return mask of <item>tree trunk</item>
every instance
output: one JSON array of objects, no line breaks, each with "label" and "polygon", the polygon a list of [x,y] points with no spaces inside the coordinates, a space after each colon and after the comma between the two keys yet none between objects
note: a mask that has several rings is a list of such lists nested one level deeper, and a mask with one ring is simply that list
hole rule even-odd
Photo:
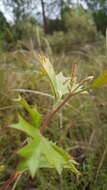
[{"label": "tree trunk", "polygon": [[48,33],[47,22],[47,20],[45,12],[45,7],[44,0],[41,0],[42,14],[43,18],[44,30],[45,33]]}]

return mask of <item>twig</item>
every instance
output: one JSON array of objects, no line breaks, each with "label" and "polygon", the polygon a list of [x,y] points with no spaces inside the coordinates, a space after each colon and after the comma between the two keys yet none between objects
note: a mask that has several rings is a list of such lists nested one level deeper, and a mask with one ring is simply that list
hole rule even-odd
[{"label": "twig", "polygon": [[22,172],[17,178],[11,190],[15,190],[16,187],[22,175]]},{"label": "twig", "polygon": [[38,95],[46,96],[52,99],[54,99],[54,96],[50,95],[52,94],[45,93],[38,91],[25,89],[13,89],[13,91],[19,92],[23,92],[32,93]]},{"label": "twig", "polygon": [[11,175],[11,176],[3,185],[0,189],[1,190],[7,190],[9,186],[21,173],[20,172],[16,172],[16,173]]},{"label": "twig", "polygon": [[88,148],[88,152],[90,149],[90,151],[94,151],[96,149],[92,147],[87,147],[87,144],[86,146],[84,145],[76,145],[74,146],[73,146],[69,148],[65,149],[68,151],[74,150],[79,148],[87,150]]},{"label": "twig", "polygon": [[43,134],[43,133],[45,129],[45,127],[46,129],[49,123],[52,119],[53,117],[56,113],[57,112],[61,109],[66,102],[73,96],[79,93],[77,92],[72,92],[68,94],[63,101],[62,101],[54,108],[50,111],[44,119],[41,125],[40,130],[42,134]]}]

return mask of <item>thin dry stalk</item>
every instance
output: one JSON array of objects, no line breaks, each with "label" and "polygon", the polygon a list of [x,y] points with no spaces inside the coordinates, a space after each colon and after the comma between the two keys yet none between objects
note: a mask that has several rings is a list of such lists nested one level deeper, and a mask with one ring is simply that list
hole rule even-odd
[{"label": "thin dry stalk", "polygon": [[94,183],[96,183],[97,180],[99,175],[100,170],[104,162],[106,154],[107,154],[107,147],[105,148],[103,153],[99,164],[98,167],[96,174],[95,181]]}]

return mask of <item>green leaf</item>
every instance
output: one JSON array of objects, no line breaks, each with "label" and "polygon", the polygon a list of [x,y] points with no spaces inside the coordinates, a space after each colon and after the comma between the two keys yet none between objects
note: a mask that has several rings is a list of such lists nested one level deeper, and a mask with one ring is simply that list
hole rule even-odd
[{"label": "green leaf", "polygon": [[21,130],[22,131],[26,133],[32,137],[35,138],[38,136],[40,136],[40,134],[39,130],[33,127],[32,125],[22,118],[23,117],[19,115],[19,122],[16,124],[11,125],[10,127]]},{"label": "green leaf", "polygon": [[50,165],[48,161],[44,155],[42,155],[40,159],[39,168],[53,168],[52,165]]},{"label": "green leaf", "polygon": [[70,169],[73,173],[78,174],[79,174],[79,171],[75,168],[74,164],[77,164],[70,155],[53,143],[49,141],[44,137],[41,135],[39,130],[34,127],[26,121],[19,115],[19,123],[12,125],[13,128],[21,130],[28,134],[28,135],[32,137],[32,138],[29,142],[28,140],[28,144],[19,150],[18,153],[23,159],[21,164],[19,164],[18,170],[22,171],[27,170],[29,170],[31,174],[32,177],[34,177],[36,173],[39,168],[56,168],[56,169],[60,175],[62,171],[65,167],[66,168]]},{"label": "green leaf", "polygon": [[33,125],[37,128],[39,128],[41,123],[41,117],[42,117],[40,113],[38,112],[36,108],[32,109],[34,108],[31,108],[24,98],[20,97],[19,100],[19,101],[24,107],[28,112],[33,122]]},{"label": "green leaf", "polygon": [[61,173],[63,169],[63,168],[67,168],[71,170],[71,171],[77,175],[77,174],[81,174],[80,173],[75,167],[75,166],[73,165],[78,163],[74,161],[74,160],[70,155],[60,148],[53,143],[48,141],[47,142],[46,138],[44,143],[46,147],[47,148],[43,150],[47,152],[44,152],[46,156],[48,161],[50,164],[51,165],[57,170],[60,175]]},{"label": "green leaf", "polygon": [[24,158],[27,158],[31,157],[34,150],[35,149],[37,148],[41,140],[41,137],[40,136],[36,136],[36,141],[34,140],[33,139],[30,143],[19,150],[18,153],[19,154]]},{"label": "green leaf", "polygon": [[46,140],[44,142],[45,146],[44,153],[49,163],[52,167],[57,169],[58,173],[61,174],[64,164],[65,166],[65,161],[63,157],[53,149],[50,143]]},{"label": "green leaf", "polygon": [[58,98],[59,98],[59,95],[57,91],[57,90],[56,75],[53,67],[48,58],[44,57],[45,56],[40,56],[39,60],[44,70],[49,78],[50,82],[51,82],[51,86],[55,96]]},{"label": "green leaf", "polygon": [[32,140],[33,141],[18,151],[18,154],[25,159],[22,162],[22,164],[19,164],[18,170],[21,171],[25,170],[29,170],[31,174],[31,175],[33,178],[39,168],[56,168],[56,169],[60,175],[61,173],[64,168],[68,168],[69,169],[74,173],[77,175],[81,173],[75,168],[74,164],[77,164],[70,155],[69,155],[63,150],[49,141],[45,138],[41,136],[38,136],[36,139]]},{"label": "green leaf", "polygon": [[44,149],[44,142],[43,138],[40,137],[36,139],[36,142],[35,140],[31,141],[33,142],[27,145],[23,148],[18,151],[18,154],[24,158],[25,158],[24,162],[23,160],[21,165],[20,163],[18,169],[20,171],[22,171],[28,168],[30,171],[32,177],[34,177],[35,174],[39,167],[40,168],[49,168],[51,167],[46,159],[43,155]]},{"label": "green leaf", "polygon": [[105,71],[104,74],[103,74],[97,78],[94,82],[87,87],[87,89],[94,88],[96,88],[104,85],[107,84],[107,71]]},{"label": "green leaf", "polygon": [[52,147],[65,159],[66,163],[64,166],[64,168],[68,168],[69,169],[74,173],[77,175],[81,174],[80,173],[75,167],[74,165],[78,165],[78,164],[69,154],[59,147],[53,143],[52,142]]},{"label": "green leaf", "polygon": [[28,170],[27,161],[28,160],[23,159],[25,160],[23,160],[18,164],[17,171],[22,172],[27,171]]},{"label": "green leaf", "polygon": [[40,157],[43,150],[43,143],[44,142],[40,141],[34,150],[32,155],[28,161],[27,160],[27,164],[31,173],[31,176],[34,177],[36,172],[39,167]]},{"label": "green leaf", "polygon": [[35,140],[31,141],[33,142],[29,144],[17,152],[21,155],[21,156],[25,158],[25,166],[27,166],[30,171],[32,177],[34,177],[35,174],[38,168],[39,168],[40,156],[43,151],[43,142],[41,137],[38,137],[36,141]]},{"label": "green leaf", "polygon": [[60,98],[64,95],[68,93],[69,93],[70,85],[70,81],[68,77],[64,77],[62,73],[60,71],[60,73],[56,75],[57,89],[58,93]]},{"label": "green leaf", "polygon": [[47,57],[42,57],[42,55],[40,58],[40,62],[43,68],[47,74],[48,78],[49,77],[51,84],[54,94],[58,100],[62,98],[62,96],[68,93],[69,93],[70,85],[70,81],[68,77],[64,77],[62,73],[60,71],[60,73],[56,75],[56,74],[52,65],[49,60],[50,59],[45,58]]},{"label": "green leaf", "polygon": [[[45,157],[41,154],[40,159],[39,157],[39,162],[38,167],[36,170],[36,173],[38,168],[52,168],[53,168],[48,162]],[[26,158],[20,162],[17,168],[18,171],[22,172],[26,170],[29,170],[28,160],[30,160],[30,157],[29,157],[27,158]],[[20,150],[18,153],[20,154]],[[33,150],[32,153],[33,155]],[[22,154],[21,155],[22,157]]]},{"label": "green leaf", "polygon": [[74,164],[78,165],[78,163],[72,158],[74,157],[72,157],[66,152],[55,144],[53,143],[52,142],[52,147],[59,153],[63,156],[66,161],[69,161],[73,163]]}]

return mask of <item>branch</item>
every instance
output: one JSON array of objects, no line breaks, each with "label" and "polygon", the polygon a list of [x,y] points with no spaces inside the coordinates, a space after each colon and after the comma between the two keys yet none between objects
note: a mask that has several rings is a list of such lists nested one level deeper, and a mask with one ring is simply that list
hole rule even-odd
[{"label": "branch", "polygon": [[45,129],[45,127],[46,129],[49,123],[53,118],[56,113],[60,110],[71,97],[79,93],[77,92],[72,92],[70,93],[65,97],[63,101],[62,101],[54,108],[49,112],[42,122],[40,129],[41,133],[43,134],[43,133]]}]

